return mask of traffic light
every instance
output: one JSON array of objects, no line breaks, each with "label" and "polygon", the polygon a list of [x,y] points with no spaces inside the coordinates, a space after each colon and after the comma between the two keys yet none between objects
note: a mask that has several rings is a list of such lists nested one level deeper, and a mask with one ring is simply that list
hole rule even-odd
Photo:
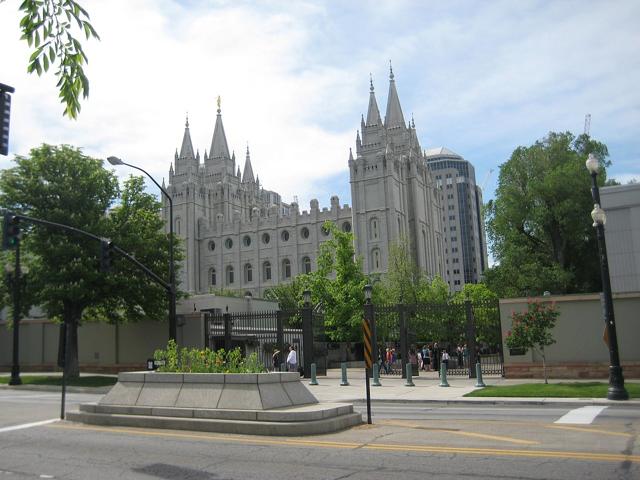
[{"label": "traffic light", "polygon": [[107,239],[101,240],[100,257],[100,272],[109,272],[111,268],[114,254],[114,243]]},{"label": "traffic light", "polygon": [[11,98],[10,94],[14,92],[14,88],[0,83],[0,155],[8,155],[9,139],[9,130],[10,116]]},{"label": "traffic light", "polygon": [[19,217],[12,213],[9,212],[4,214],[3,227],[3,239],[2,248],[6,250],[7,249],[14,249],[18,246],[20,238],[20,232]]}]

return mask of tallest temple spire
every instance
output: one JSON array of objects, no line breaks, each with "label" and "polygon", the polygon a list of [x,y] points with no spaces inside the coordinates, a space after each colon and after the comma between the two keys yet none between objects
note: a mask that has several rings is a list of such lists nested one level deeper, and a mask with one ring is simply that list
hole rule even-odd
[{"label": "tallest temple spire", "polygon": [[213,159],[218,158],[224,158],[229,159],[230,157],[227,141],[221,117],[221,100],[218,95],[217,102],[217,114],[213,137],[209,154],[209,158]]},{"label": "tallest temple spire", "polygon": [[406,127],[395,83],[393,71],[390,61],[390,81],[389,90],[385,120],[385,127],[387,128],[400,127],[398,126]]}]

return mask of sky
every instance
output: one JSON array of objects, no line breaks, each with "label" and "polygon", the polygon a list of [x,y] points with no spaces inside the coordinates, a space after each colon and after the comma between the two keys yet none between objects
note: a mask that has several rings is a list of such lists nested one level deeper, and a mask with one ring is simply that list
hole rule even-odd
[{"label": "sky", "polygon": [[[390,60],[406,121],[413,116],[422,149],[445,146],[475,165],[477,183],[483,187],[485,201],[493,197],[500,166],[517,146],[532,144],[550,131],[583,132],[586,114],[591,114],[590,135],[608,146],[612,163],[607,175],[624,183],[640,175],[640,1],[625,1],[441,1],[383,0],[319,1],[79,0],[102,39],[82,42],[90,62],[86,68],[91,90],[77,121],[63,117],[53,72],[39,76],[25,73],[30,52],[26,42],[19,40],[19,0],[0,1],[0,82],[15,87],[12,103],[10,156],[0,158],[0,168],[11,167],[14,154],[25,155],[40,143],[74,145],[98,159],[113,155],[146,170],[160,182],[168,179],[169,167],[181,143],[187,114],[194,146],[202,155],[210,148],[215,122],[217,96],[221,97],[222,116],[230,149],[234,149],[242,171],[248,144],[253,168],[265,188],[281,193],[285,202],[297,200],[305,210],[313,197],[326,207],[335,193],[342,203],[351,203],[347,160],[368,103],[370,74],[382,115],[386,109]],[[123,179],[133,171],[109,166]],[[149,191],[160,193],[149,181]]]}]

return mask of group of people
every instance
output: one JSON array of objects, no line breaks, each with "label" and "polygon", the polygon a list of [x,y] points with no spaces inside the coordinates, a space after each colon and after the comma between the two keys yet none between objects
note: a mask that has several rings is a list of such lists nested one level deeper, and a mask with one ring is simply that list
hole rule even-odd
[{"label": "group of people", "polygon": [[[298,371],[298,364],[297,353],[294,346],[290,344],[289,348],[289,352],[286,359],[286,367],[287,371],[292,372]],[[280,371],[280,352],[277,348],[272,355],[272,363],[273,371]]]},{"label": "group of people", "polygon": [[[448,368],[451,359],[451,355],[455,355],[458,368],[468,365],[468,350],[466,344],[460,344],[456,346],[455,350],[449,353],[449,349],[439,347],[438,343],[426,344],[421,348],[410,348],[408,361],[422,371],[439,371],[441,364]],[[385,349],[380,348],[378,361],[380,372],[388,374],[393,372],[394,366],[398,358],[395,348],[389,347]]]}]

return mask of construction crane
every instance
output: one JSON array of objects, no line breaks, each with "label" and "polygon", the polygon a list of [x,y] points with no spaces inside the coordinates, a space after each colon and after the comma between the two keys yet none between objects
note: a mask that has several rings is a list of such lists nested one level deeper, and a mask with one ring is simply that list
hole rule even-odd
[{"label": "construction crane", "polygon": [[492,167],[487,173],[481,185],[481,190],[484,191],[485,189],[485,187],[490,177],[494,170]]},{"label": "construction crane", "polygon": [[588,136],[590,135],[590,129],[591,117],[591,113],[590,115],[589,113],[585,115],[584,126],[584,131],[583,133]]}]

